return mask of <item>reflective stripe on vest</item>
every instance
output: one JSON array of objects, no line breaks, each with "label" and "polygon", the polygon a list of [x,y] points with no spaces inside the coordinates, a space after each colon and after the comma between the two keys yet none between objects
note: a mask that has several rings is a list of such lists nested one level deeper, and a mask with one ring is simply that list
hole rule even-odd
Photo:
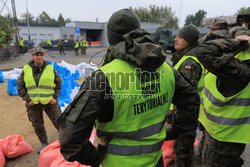
[{"label": "reflective stripe on vest", "polygon": [[[209,73],[205,76],[204,89],[204,93],[202,99],[201,97],[201,102],[202,106],[200,111],[199,120],[203,125],[211,136],[219,141],[241,143],[250,144],[250,135],[249,131],[250,127],[250,83],[242,90],[236,94],[230,97],[224,97],[217,89],[216,82],[217,78],[213,73]],[[250,54],[246,53],[247,58],[246,60],[250,58]]]},{"label": "reflective stripe on vest", "polygon": [[200,79],[198,82],[197,86],[197,90],[200,96],[201,96],[201,93],[203,89],[204,78],[205,74],[205,69],[201,63],[200,63],[196,57],[189,55],[184,55],[177,63],[174,67],[174,69],[178,70],[179,68],[186,59],[191,58],[197,62],[198,63],[199,63],[202,69],[202,71]]},{"label": "reflective stripe on vest", "polygon": [[143,154],[147,154],[159,151],[161,148],[164,141],[161,141],[157,143],[152,145],[146,145],[134,146],[130,146],[116,145],[110,144],[108,147],[107,153],[109,154],[123,156],[139,155]]},{"label": "reflective stripe on vest", "polygon": [[[155,166],[161,156],[161,147],[166,135],[164,125],[165,119],[172,100],[175,86],[175,80],[173,70],[166,62],[154,72],[150,73],[141,71],[123,60],[115,59],[111,63],[107,64],[99,69],[106,75],[109,84],[112,90],[112,96],[114,103],[114,113],[112,121],[106,123],[96,122],[97,128],[97,135],[100,137],[112,136],[112,140],[109,144],[107,154],[102,162],[101,166],[116,166],[121,163],[127,166]],[[139,157],[141,161],[137,161]]]},{"label": "reflective stripe on vest", "polygon": [[106,131],[97,130],[97,135],[100,137],[111,136],[115,136],[121,138],[139,139],[140,139],[157,134],[161,129],[165,123],[165,119],[163,122],[160,122],[153,125],[147,126],[149,127],[142,128],[136,131],[124,132],[104,132]]},{"label": "reflective stripe on vest", "polygon": [[30,65],[25,65],[23,69],[24,75],[24,81],[28,92],[27,92],[32,101],[36,104],[37,104],[40,102],[42,104],[48,104],[53,97],[54,93],[54,89],[55,85],[54,80],[55,78],[54,69],[52,65],[46,65],[45,69],[44,69],[39,81],[38,88],[36,85],[35,81],[33,77],[32,69]]}]

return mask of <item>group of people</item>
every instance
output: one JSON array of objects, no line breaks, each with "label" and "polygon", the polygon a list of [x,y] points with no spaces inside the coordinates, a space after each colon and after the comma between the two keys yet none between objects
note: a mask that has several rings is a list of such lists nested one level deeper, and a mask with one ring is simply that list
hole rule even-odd
[{"label": "group of people", "polygon": [[[174,140],[175,167],[192,167],[193,147],[197,128],[201,129],[204,134],[200,143],[200,151],[203,167],[239,167],[244,162],[240,157],[245,148],[246,144],[250,144],[250,135],[248,131],[250,127],[250,86],[249,82],[250,78],[250,42],[249,31],[243,27],[236,27],[228,30],[228,24],[222,20],[217,20],[212,24],[210,33],[199,40],[199,32],[195,26],[189,25],[180,29],[175,40],[175,52],[172,57],[172,67],[166,61],[166,53],[158,43],[151,38],[149,33],[141,27],[140,21],[137,15],[128,9],[123,9],[114,13],[110,18],[107,25],[107,35],[110,46],[105,56],[104,64],[89,77],[82,85],[78,93],[62,114],[60,114],[57,100],[61,86],[61,79],[53,67],[44,61],[44,51],[40,48],[35,48],[32,54],[33,59],[29,64],[24,66],[23,72],[17,81],[19,94],[26,102],[28,116],[42,145],[38,151],[44,148],[48,143],[42,115],[42,109],[46,112],[59,132],[60,150],[66,161],[77,161],[84,165],[99,166],[155,166],[160,167],[164,166],[161,147],[165,140]],[[96,135],[93,144],[88,140],[94,126],[96,130]]]},{"label": "group of people", "polygon": [[[81,41],[79,42],[76,40],[74,40],[74,51],[76,56],[80,55],[79,54],[79,49],[80,47],[81,55],[85,55],[86,54],[86,50],[88,46],[88,44],[86,40],[85,39],[81,39]],[[61,56],[62,54],[65,55],[64,48],[64,40],[60,39],[58,41],[58,48]]]}]

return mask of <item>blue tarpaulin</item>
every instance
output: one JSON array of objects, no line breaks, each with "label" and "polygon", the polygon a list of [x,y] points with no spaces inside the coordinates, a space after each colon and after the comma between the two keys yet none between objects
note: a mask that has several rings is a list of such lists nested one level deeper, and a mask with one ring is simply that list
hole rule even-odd
[{"label": "blue tarpaulin", "polygon": [[14,95],[12,96],[18,95],[17,88],[17,83],[16,85],[17,79],[8,79],[7,93],[10,95]]},{"label": "blue tarpaulin", "polygon": [[3,75],[1,69],[0,70],[0,82],[5,82],[4,76]]}]

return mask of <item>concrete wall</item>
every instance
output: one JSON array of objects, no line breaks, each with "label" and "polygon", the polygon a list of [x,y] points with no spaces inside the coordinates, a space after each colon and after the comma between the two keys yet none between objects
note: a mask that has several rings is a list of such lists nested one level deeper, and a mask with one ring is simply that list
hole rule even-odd
[{"label": "concrete wall", "polygon": [[60,27],[60,38],[67,39],[75,39],[76,38],[75,27]]},{"label": "concrete wall", "polygon": [[[60,38],[60,27],[52,27],[34,26],[30,26],[30,35],[32,42],[36,45],[37,45],[41,42],[46,41],[49,37],[52,40],[58,40],[56,39]],[[26,26],[19,26],[20,30],[19,29],[20,36],[21,36],[26,40],[28,40],[28,27]]]}]

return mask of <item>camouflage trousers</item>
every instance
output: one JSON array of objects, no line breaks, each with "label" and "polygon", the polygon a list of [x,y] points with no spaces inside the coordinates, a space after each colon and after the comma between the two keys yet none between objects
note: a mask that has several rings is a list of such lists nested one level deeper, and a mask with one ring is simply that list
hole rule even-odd
[{"label": "camouflage trousers", "polygon": [[46,130],[44,126],[43,110],[44,110],[52,122],[54,126],[58,131],[59,129],[59,125],[56,120],[58,119],[61,114],[61,111],[57,101],[57,103],[52,105],[52,104],[43,105],[39,103],[32,106],[30,106],[27,102],[26,105],[28,117],[30,121],[31,122],[35,132],[41,144],[42,143],[48,143],[47,135]]},{"label": "camouflage trousers", "polygon": [[177,140],[174,141],[173,150],[174,148],[174,153],[176,154],[175,159],[175,167],[192,167],[193,157],[194,143],[196,135],[195,131],[193,134],[183,134],[179,136]]},{"label": "camouflage trousers", "polygon": [[225,142],[219,141],[210,136],[208,132],[205,129],[205,139],[204,146],[202,154],[202,166],[205,167],[241,167],[244,161],[240,158],[241,155],[244,151],[246,144],[227,142]]},{"label": "camouflage trousers", "polygon": [[84,55],[86,54],[86,46],[82,46],[81,49],[81,54]]}]

